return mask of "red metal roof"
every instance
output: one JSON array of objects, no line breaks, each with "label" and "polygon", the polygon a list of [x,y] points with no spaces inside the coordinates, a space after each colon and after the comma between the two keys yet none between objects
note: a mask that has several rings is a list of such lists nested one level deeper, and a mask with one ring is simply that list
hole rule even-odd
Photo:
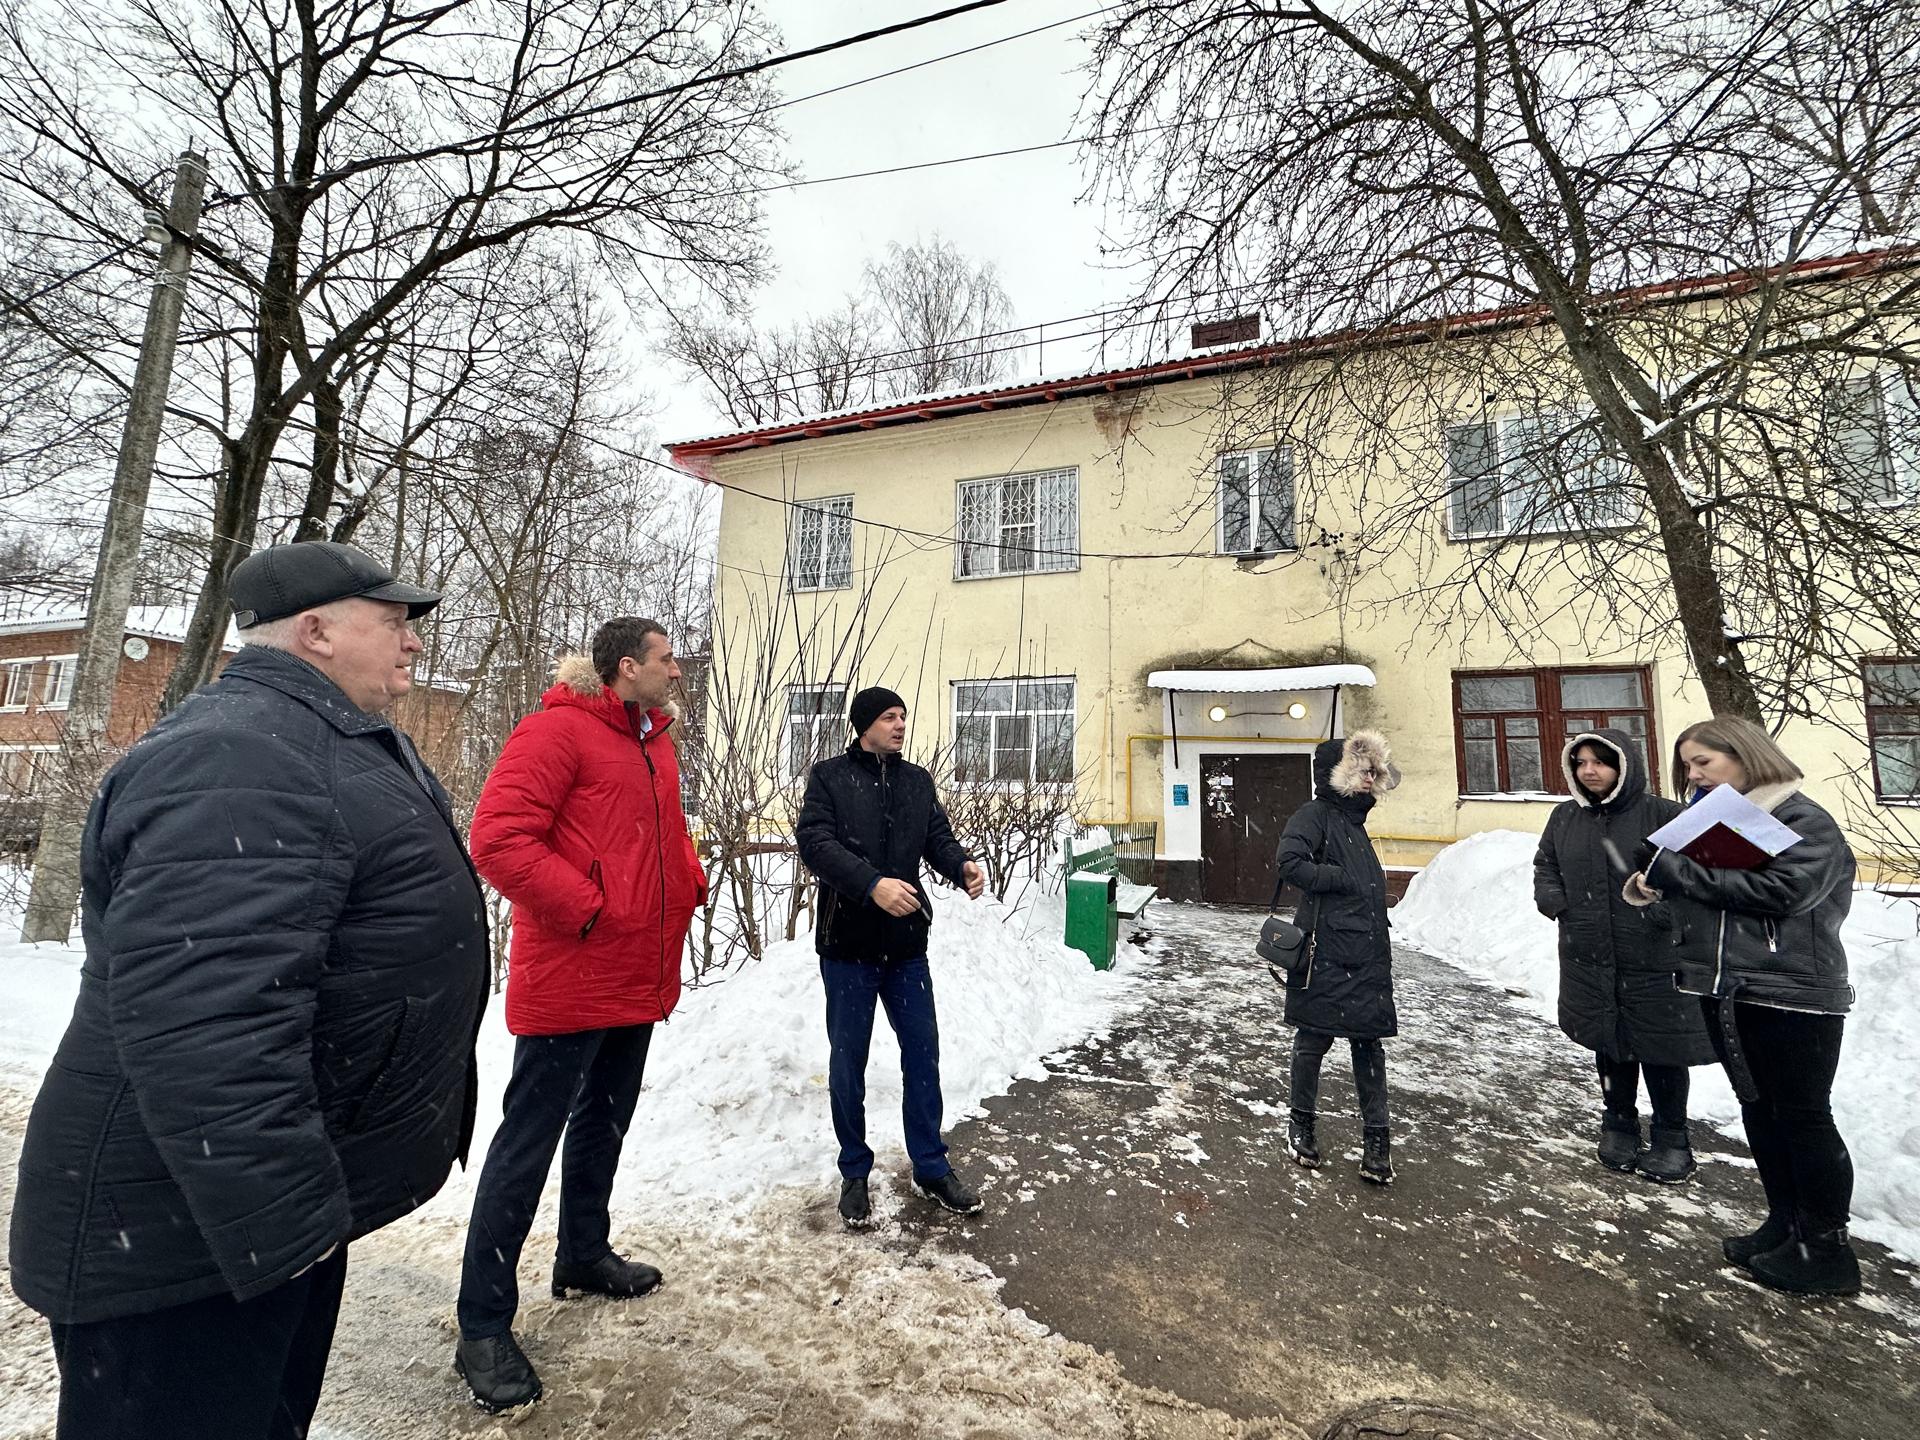
[{"label": "red metal roof", "polygon": [[[665,448],[679,467],[703,479],[709,478],[713,457],[802,440],[916,423],[987,410],[1056,402],[1070,397],[1137,388],[1301,360],[1343,349],[1430,343],[1453,335],[1527,327],[1547,321],[1549,313],[1544,304],[1528,304],[1407,322],[1372,332],[1350,330],[1255,344],[1128,367],[899,400],[852,411],[804,417],[770,426],[670,444]],[[1792,265],[1661,282],[1616,292],[1604,298],[1615,307],[1668,304],[1747,289],[1765,279],[1842,278],[1920,264],[1920,245],[1901,246],[1802,261]]]}]

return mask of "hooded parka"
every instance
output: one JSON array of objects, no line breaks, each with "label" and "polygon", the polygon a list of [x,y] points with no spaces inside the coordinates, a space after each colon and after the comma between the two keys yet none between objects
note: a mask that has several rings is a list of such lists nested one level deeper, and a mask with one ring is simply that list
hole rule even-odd
[{"label": "hooded parka", "polygon": [[[1620,887],[1648,835],[1683,809],[1678,802],[1649,793],[1642,752],[1623,731],[1605,729],[1573,735],[1562,749],[1561,764],[1572,796],[1550,814],[1534,859],[1534,896],[1540,913],[1558,924],[1560,980],[1557,1012],[1561,1028],[1573,1041],[1611,1060],[1669,1066],[1713,1064],[1714,1055],[1698,1002],[1675,989],[1666,915],[1627,903]],[[1598,800],[1583,791],[1575,775],[1574,751],[1584,744],[1605,750],[1619,776],[1611,792]]]},{"label": "hooded parka", "polygon": [[477,869],[514,904],[506,1009],[508,1030],[522,1036],[563,1034],[665,1021],[680,995],[682,952],[693,912],[705,901],[706,882],[685,822],[669,713],[623,702],[582,655],[564,658],[539,710],[519,722],[487,778],[469,833]]},{"label": "hooded parka", "polygon": [[160,1310],[223,1294],[248,1301],[283,1284],[327,1252],[425,1204],[468,1148],[476,1108],[474,1045],[489,988],[490,957],[483,892],[463,850],[446,795],[401,731],[355,706],[321,671],[282,651],[249,645],[214,680],[157,723],[106,776],[90,813],[82,848],[84,962],[73,1017],[36,1098],[23,1143],[11,1227],[11,1284],[23,1301],[58,1324],[83,1324]]},{"label": "hooded parka", "polygon": [[1802,838],[1765,864],[1753,869],[1709,868],[1673,851],[1661,851],[1647,872],[1647,884],[1664,893],[1674,921],[1671,956],[1678,962],[1677,986],[1687,993],[1836,1015],[1847,1014],[1854,999],[1841,929],[1850,907],[1857,862],[1833,816],[1791,782],[1749,790],[1747,797]]},{"label": "hooded parka", "polygon": [[1278,877],[1307,895],[1298,920],[1314,936],[1314,953],[1300,983],[1287,988],[1283,1019],[1290,1025],[1350,1039],[1386,1038],[1397,1034],[1384,871],[1363,825],[1376,799],[1353,788],[1362,770],[1373,770],[1378,790],[1388,790],[1399,781],[1386,742],[1377,732],[1361,731],[1345,739],[1322,742],[1313,754],[1315,797],[1289,818],[1277,850]]}]

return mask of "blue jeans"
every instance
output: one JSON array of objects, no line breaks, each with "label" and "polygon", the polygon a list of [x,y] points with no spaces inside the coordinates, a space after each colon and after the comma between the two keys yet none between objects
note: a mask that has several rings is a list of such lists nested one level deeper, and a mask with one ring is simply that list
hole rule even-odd
[{"label": "blue jeans", "polygon": [[478,1339],[507,1332],[518,1308],[517,1266],[564,1130],[557,1252],[558,1263],[589,1265],[611,1253],[609,1203],[622,1145],[639,1094],[652,1026],[645,1024],[560,1035],[518,1037],[501,1122],[490,1144],[476,1190],[465,1252],[457,1310],[462,1337]]},{"label": "blue jeans", "polygon": [[906,1144],[916,1180],[935,1180],[949,1173],[948,1150],[941,1138],[942,1113],[937,1020],[928,961],[923,957],[906,961],[870,962],[821,961],[831,1054],[829,1072],[832,1118],[840,1148],[839,1167],[844,1178],[865,1177],[871,1170],[875,1154],[865,1140],[865,1077],[877,998],[883,1006],[899,1043],[904,1091],[902,1113]]}]

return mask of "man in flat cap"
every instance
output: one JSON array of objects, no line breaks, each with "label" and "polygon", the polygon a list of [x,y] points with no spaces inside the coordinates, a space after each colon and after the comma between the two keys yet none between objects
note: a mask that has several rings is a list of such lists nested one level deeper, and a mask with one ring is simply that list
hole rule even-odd
[{"label": "man in flat cap", "polygon": [[438,594],[400,581],[352,545],[309,541],[257,551],[235,569],[231,596],[246,645],[219,676],[155,725],[104,778],[82,839],[84,964],[75,1012],[37,1097],[23,1143],[11,1229],[11,1281],[19,1297],[50,1320],[61,1377],[59,1440],[171,1440],[176,1437],[291,1440],[306,1433],[320,1393],[352,1241],[415,1209],[438,1190],[471,1138],[475,1099],[474,1044],[491,974],[484,903],[443,789],[385,714],[407,691],[420,640],[410,623],[440,601]]},{"label": "man in flat cap", "polygon": [[812,765],[795,831],[799,858],[820,882],[821,896],[815,935],[825,991],[830,1048],[829,1089],[842,1183],[838,1212],[850,1230],[870,1224],[869,1175],[875,1156],[865,1137],[865,1074],[877,1002],[883,1006],[899,1043],[903,1086],[903,1126],[915,1184],[924,1195],[952,1212],[973,1213],[983,1202],[954,1174],[943,1138],[938,1030],[927,950],[932,914],[921,880],[923,863],[975,899],[984,892],[985,872],[956,839],[928,771],[902,759],[908,710],[898,693],[877,685],[857,692],[848,709],[853,738],[845,752]]}]

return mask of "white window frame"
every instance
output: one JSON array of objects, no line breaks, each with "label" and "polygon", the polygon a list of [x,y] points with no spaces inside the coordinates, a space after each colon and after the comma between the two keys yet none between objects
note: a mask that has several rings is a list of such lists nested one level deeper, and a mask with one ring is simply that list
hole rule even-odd
[{"label": "white window frame", "polygon": [[[1072,675],[967,678],[951,682],[954,784],[973,788],[1000,787],[1004,788],[1035,787],[1064,790],[1072,788],[1077,767],[1077,678]],[[1004,733],[1014,720],[1027,722],[1025,778],[1002,777],[996,774],[968,775],[963,767],[964,748],[963,731],[968,722],[986,722],[986,768],[990,773],[998,770],[997,756],[1016,753],[1019,747]],[[1063,721],[1067,734],[1068,774],[1050,779],[1036,779],[1041,745],[1042,717],[1050,717],[1057,723]],[[1031,705],[1021,708],[1023,686],[1067,686],[1065,704]],[[979,704],[989,690],[1011,687],[1005,710]]]},{"label": "white window frame", "polygon": [[[1444,427],[1442,449],[1448,479],[1443,520],[1449,537],[1457,540],[1595,533],[1628,527],[1638,522],[1640,507],[1625,461],[1599,453],[1600,436],[1589,419],[1562,412],[1511,413]],[[1584,463],[1613,470],[1623,505],[1615,514],[1595,513],[1584,522],[1567,501],[1554,500],[1544,512],[1535,499],[1540,483],[1565,482],[1563,473],[1548,472],[1539,463],[1542,448],[1557,454],[1569,445],[1587,445],[1592,451]],[[1460,469],[1461,452],[1475,431],[1493,437],[1492,466],[1475,472]],[[1463,522],[1490,497],[1497,514],[1492,525],[1476,527]],[[1491,496],[1482,496],[1480,506],[1467,494],[1470,486],[1496,485]],[[1544,441],[1529,438],[1529,429]]]},{"label": "white window frame", "polygon": [[[32,757],[57,755],[60,747],[56,744],[0,744],[0,800],[20,801],[44,798],[43,790],[34,787],[36,773],[43,784],[48,777]],[[23,778],[28,788],[16,790],[10,773],[11,763],[16,756],[26,756],[26,767]]]},{"label": "white window frame", "polygon": [[[1078,518],[1079,474],[1077,466],[963,480],[956,485],[954,568],[955,580],[987,579],[1005,575],[1071,572],[1080,569]],[[1022,516],[1007,504],[1029,487],[1031,491],[1031,518]]]},{"label": "white window frame", "polygon": [[[799,501],[792,507],[788,554],[789,588],[796,592],[841,590],[852,588],[852,539],[854,498],[851,494]],[[806,555],[809,535],[813,542],[810,563]]]},{"label": "white window frame", "polygon": [[34,656],[11,658],[0,663],[0,669],[5,672],[0,678],[0,713],[23,713],[31,703],[34,670],[46,657]]},{"label": "white window frame", "polygon": [[[1296,496],[1292,447],[1278,445],[1223,452],[1216,461],[1216,554],[1236,556],[1255,556],[1288,552],[1296,549]],[[1248,545],[1241,547],[1229,546],[1227,534],[1227,499],[1229,467],[1237,462],[1246,466],[1247,499],[1246,513]],[[1285,489],[1285,532],[1275,537],[1279,544],[1260,545],[1269,518],[1266,513],[1269,494]]]},{"label": "white window frame", "polygon": [[[1843,379],[1828,387],[1822,460],[1832,485],[1843,500],[1851,499],[1854,508],[1889,509],[1920,503],[1920,395],[1901,369],[1871,371]],[[1850,492],[1843,468],[1861,463],[1871,471],[1872,489]],[[1891,416],[1898,416],[1901,435],[1893,435]]]},{"label": "white window frame", "polygon": [[49,710],[63,710],[69,707],[77,669],[78,654],[51,657],[45,662],[51,667],[42,690],[41,708]]},{"label": "white window frame", "polygon": [[[847,723],[848,686],[841,681],[814,684],[795,684],[787,686],[786,707],[781,730],[781,770],[790,784],[803,780],[814,760],[830,757],[840,748],[834,742]],[[817,697],[827,703],[799,713],[792,707],[795,698],[803,695]],[[797,744],[798,727],[805,727],[807,746],[804,759]]]}]

